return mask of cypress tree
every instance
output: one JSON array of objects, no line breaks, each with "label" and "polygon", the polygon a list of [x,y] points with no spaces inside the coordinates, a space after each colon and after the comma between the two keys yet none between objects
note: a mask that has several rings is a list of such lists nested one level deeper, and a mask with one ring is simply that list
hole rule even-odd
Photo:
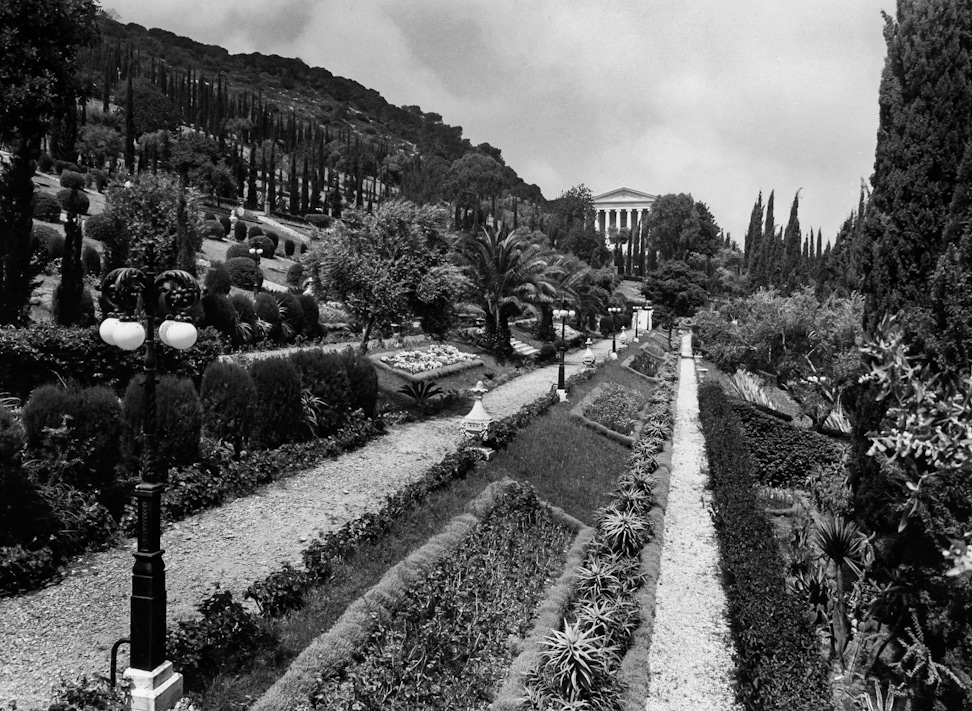
[{"label": "cypress tree", "polygon": [[300,194],[300,214],[304,215],[310,212],[309,203],[310,205],[309,192],[309,171],[308,158],[305,152],[302,165],[302,174]]},{"label": "cypress tree", "polygon": [[759,253],[757,261],[758,267],[755,281],[757,286],[767,287],[771,285],[775,255],[775,222],[774,213],[775,191],[771,191],[766,206],[763,233],[760,240]]},{"label": "cypress tree", "polygon": [[747,270],[754,271],[757,263],[763,226],[763,210],[762,195],[760,191],[756,202],[753,207],[749,224],[744,240],[744,259]]},{"label": "cypress tree", "polygon": [[124,159],[127,172],[133,172],[135,163],[135,130],[134,107],[134,100],[132,78],[130,71],[127,78],[126,99],[127,97],[126,112],[126,123],[125,150]]},{"label": "cypress tree", "polygon": [[798,207],[799,189],[794,197],[788,221],[783,238],[783,252],[780,256],[781,284],[786,291],[792,291],[797,285],[799,281],[801,247],[802,239],[798,216]]},{"label": "cypress tree", "polygon": [[246,202],[251,208],[255,208],[258,202],[256,183],[256,147],[252,142],[250,146],[247,179],[247,191]]},{"label": "cypress tree", "polygon": [[300,193],[298,188],[297,167],[296,155],[291,155],[291,159],[290,163],[288,188],[289,194],[289,209],[292,215],[300,214]]}]

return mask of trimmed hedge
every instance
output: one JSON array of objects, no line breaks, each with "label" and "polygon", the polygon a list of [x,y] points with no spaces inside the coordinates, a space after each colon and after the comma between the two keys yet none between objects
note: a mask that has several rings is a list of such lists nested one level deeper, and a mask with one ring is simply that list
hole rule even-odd
[{"label": "trimmed hedge", "polygon": [[72,170],[64,170],[60,176],[60,187],[82,191],[85,187],[85,179],[83,175]]},{"label": "trimmed hedge", "polygon": [[87,214],[90,204],[88,196],[82,191],[74,189],[64,188],[58,192],[57,199],[63,209],[67,212],[72,212],[81,215]]},{"label": "trimmed hedge", "polygon": [[235,257],[226,260],[225,266],[230,275],[232,281],[232,285],[244,289],[253,289],[256,284],[257,287],[262,286],[263,280],[263,271],[256,266],[251,258],[247,257]]},{"label": "trimmed hedge", "polygon": [[805,487],[807,478],[816,465],[838,464],[842,459],[844,445],[814,431],[793,426],[776,417],[762,413],[755,407],[743,401],[732,400],[732,408],[742,426],[752,463],[752,475],[758,484],[765,486],[788,488]]},{"label": "trimmed hedge", "polygon": [[56,223],[60,223],[61,209],[61,203],[56,197],[48,193],[36,192],[32,198],[32,203],[33,217],[42,221]]},{"label": "trimmed hedge", "polygon": [[739,699],[745,708],[759,710],[817,711],[830,707],[831,694],[827,665],[821,653],[815,631],[807,619],[807,611],[799,599],[788,591],[785,579],[785,566],[772,526],[757,496],[755,483],[751,474],[754,462],[746,447],[742,425],[722,389],[717,384],[704,384],[699,389],[700,421],[705,438],[714,494],[715,524],[719,541],[731,629],[735,643]]},{"label": "trimmed hedge", "polygon": [[285,443],[305,440],[307,433],[303,425],[304,417],[301,399],[301,381],[297,369],[290,360],[280,357],[273,357],[253,362],[248,368],[257,393],[252,439],[254,446],[266,448],[275,448]]}]

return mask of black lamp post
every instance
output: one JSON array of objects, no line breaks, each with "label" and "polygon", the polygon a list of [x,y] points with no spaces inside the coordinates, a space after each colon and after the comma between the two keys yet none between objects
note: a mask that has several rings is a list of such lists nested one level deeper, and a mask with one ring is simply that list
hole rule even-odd
[{"label": "black lamp post", "polygon": [[616,327],[615,329],[617,315],[621,313],[622,309],[619,307],[608,307],[607,310],[611,316],[612,344],[611,359],[617,359]]},{"label": "black lamp post", "polygon": [[259,272],[260,268],[260,259],[264,249],[257,247],[251,247],[248,251],[253,258],[257,273],[254,277],[254,285],[253,289],[254,299],[257,297],[261,281],[261,276]]},{"label": "black lamp post", "polygon": [[565,355],[566,351],[565,330],[565,324],[568,317],[573,318],[576,313],[574,310],[566,308],[565,302],[560,309],[554,309],[553,314],[554,318],[560,318],[562,322],[560,358],[557,387],[562,401],[566,399],[565,378]]},{"label": "black lamp post", "polygon": [[[181,696],[181,677],[172,674],[170,665],[165,662],[166,611],[165,568],[161,546],[161,495],[165,487],[166,473],[159,463],[156,435],[156,312],[161,302],[166,311],[166,320],[157,328],[162,342],[180,350],[192,347],[198,335],[192,323],[172,318],[188,311],[199,301],[200,290],[195,278],[185,271],[173,270],[156,273],[155,243],[146,245],[146,269],[122,268],[111,271],[102,282],[102,293],[114,311],[101,324],[99,332],[103,340],[124,350],[135,350],[144,344],[144,407],[141,481],[136,487],[138,514],[138,532],[132,581],[130,643],[130,665],[134,673],[133,698],[139,694],[140,679],[151,708],[169,708],[162,697],[167,694],[173,702]],[[134,318],[139,306],[144,314],[144,326]]]}]

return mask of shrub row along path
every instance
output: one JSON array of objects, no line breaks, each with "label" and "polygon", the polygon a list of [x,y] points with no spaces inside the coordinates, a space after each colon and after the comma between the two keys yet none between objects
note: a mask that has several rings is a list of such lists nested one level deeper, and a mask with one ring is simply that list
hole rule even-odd
[{"label": "shrub row along path", "polygon": [[[460,417],[450,417],[392,427],[389,432],[358,449],[270,485],[253,494],[182,520],[162,532],[165,552],[169,623],[195,614],[195,607],[219,586],[241,601],[248,586],[288,562],[300,564],[300,555],[314,537],[338,529],[348,521],[380,508],[387,497],[417,479],[460,443]],[[89,554],[73,562],[64,580],[45,589],[0,600],[0,703],[16,701],[19,708],[30,708],[49,702],[57,678],[108,673],[110,648],[116,639],[128,635],[133,539],[129,539],[108,551]],[[557,380],[556,364],[533,370],[486,394],[483,404],[495,419],[507,416],[548,392]],[[581,350],[567,355],[567,376],[583,368]],[[610,339],[592,346],[600,361],[612,350]],[[121,648],[119,667],[127,665],[127,648]]]},{"label": "shrub row along path", "polygon": [[719,579],[719,553],[705,491],[708,476],[703,436],[699,425],[698,390],[691,346],[691,334],[685,334],[682,340],[669,498],[664,521],[664,539],[656,598],[655,625],[649,655],[650,680],[646,711],[669,711],[705,709],[712,711],[735,710],[732,676],[733,668],[729,631],[726,619],[726,598]]}]

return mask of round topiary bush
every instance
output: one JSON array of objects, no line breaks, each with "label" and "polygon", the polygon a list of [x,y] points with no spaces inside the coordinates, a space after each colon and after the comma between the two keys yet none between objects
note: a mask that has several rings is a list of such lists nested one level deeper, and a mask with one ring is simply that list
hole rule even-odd
[{"label": "round topiary bush", "polygon": [[248,367],[256,392],[252,439],[255,446],[266,448],[275,448],[287,442],[300,441],[307,437],[301,400],[301,381],[296,367],[288,359],[276,357],[257,360]]},{"label": "round topiary bush", "polygon": [[257,396],[256,388],[248,371],[237,364],[213,361],[204,372],[200,392],[204,431],[212,438],[232,443],[237,457],[250,439]]},{"label": "round topiary bush", "polygon": [[106,243],[111,243],[116,240],[121,228],[118,222],[105,213],[101,213],[88,217],[83,224],[83,232],[85,237],[91,240]]},{"label": "round topiary bush", "polygon": [[305,272],[304,266],[299,262],[292,265],[288,268],[286,279],[288,285],[295,288],[299,288]]},{"label": "round topiary bush", "polygon": [[557,357],[557,348],[552,344],[548,343],[544,343],[539,350],[536,359],[539,362],[548,362]]},{"label": "round topiary bush", "polygon": [[68,423],[77,421],[81,405],[79,390],[70,389],[61,385],[48,384],[35,388],[23,408],[22,415],[27,447],[29,455],[41,457],[43,449],[50,438],[48,430],[60,427],[68,417]]},{"label": "round topiary bush", "polygon": [[66,164],[63,160],[58,159],[54,161],[54,172],[59,175],[63,171]]},{"label": "round topiary bush", "polygon": [[[198,395],[190,379],[168,374],[161,377],[156,385],[157,445],[160,465],[167,467],[190,464],[198,460],[201,431],[201,408]],[[142,429],[144,418],[144,374],[138,374],[130,381],[123,399],[122,451],[128,466],[134,468],[140,463],[142,452]]]},{"label": "round topiary bush", "polygon": [[292,340],[296,337],[302,335],[304,331],[304,313],[296,296],[288,292],[280,292],[273,294],[277,301],[282,325],[284,333],[285,340]]},{"label": "round topiary bush", "polygon": [[60,176],[60,184],[62,188],[64,188],[83,191],[85,187],[85,178],[80,172],[76,172],[73,170],[65,169]]},{"label": "round topiary bush", "polygon": [[351,388],[341,356],[336,353],[328,353],[318,350],[302,350],[291,354],[290,359],[299,373],[302,387],[308,390],[323,403],[317,413],[316,435],[327,436],[334,433],[343,422],[350,408],[351,400]]},{"label": "round topiary bush", "polygon": [[276,300],[273,296],[266,292],[261,292],[256,297],[254,303],[254,310],[258,319],[266,322],[269,326],[269,334],[272,339],[279,339],[280,333],[281,317],[279,307]]},{"label": "round topiary bush", "polygon": [[42,152],[38,160],[38,171],[45,173],[50,173],[53,169],[53,160],[49,153],[45,151],[46,152]]},{"label": "round topiary bush", "polygon": [[221,242],[225,236],[225,233],[222,226],[218,220],[207,220],[203,222],[201,230],[202,235],[206,238]]},{"label": "round topiary bush", "polygon": [[206,221],[211,221],[216,219],[215,214],[209,211],[205,211],[203,215],[203,220]]},{"label": "round topiary bush", "polygon": [[107,186],[108,182],[108,177],[104,171],[97,169],[90,169],[87,173],[93,177],[95,188],[101,194]]},{"label": "round topiary bush", "polygon": [[264,233],[263,229],[259,225],[253,224],[248,227],[248,231],[247,233],[250,238],[260,235],[263,235]]},{"label": "round topiary bush", "polygon": [[304,215],[305,220],[311,225],[320,229],[324,229],[330,227],[332,221],[331,217],[320,213],[314,213],[310,214]]},{"label": "round topiary bush", "polygon": [[275,257],[275,246],[271,239],[270,239],[264,235],[258,235],[249,239],[249,247],[263,250],[261,257],[269,259]]},{"label": "round topiary bush", "polygon": [[220,215],[217,219],[222,227],[223,229],[224,236],[229,235],[232,228],[232,224],[229,215]]},{"label": "round topiary bush", "polygon": [[247,257],[238,257],[229,259],[225,262],[225,266],[230,275],[232,285],[244,289],[248,289],[259,288],[263,282],[263,275],[262,270],[258,269],[251,258]]},{"label": "round topiary bush", "polygon": [[212,263],[211,267],[206,273],[204,281],[204,285],[207,292],[228,295],[232,286],[232,279],[228,270],[223,262],[216,261]]},{"label": "round topiary bush", "polygon": [[225,294],[211,292],[206,294],[201,301],[205,316],[204,325],[213,328],[227,338],[233,340],[236,336],[236,326],[238,319],[237,313],[229,299]]},{"label": "round topiary bush", "polygon": [[101,259],[98,250],[89,244],[84,246],[82,253],[82,264],[85,275],[96,276],[100,275],[101,265]]},{"label": "round topiary bush", "polygon": [[64,256],[65,236],[53,228],[42,225],[36,225],[32,228],[31,243],[31,250],[33,254],[37,254],[40,259],[45,263]]},{"label": "round topiary bush", "polygon": [[83,215],[87,214],[90,202],[88,196],[81,190],[65,188],[57,193],[57,198],[62,208],[67,212],[72,212],[79,215]]},{"label": "round topiary bush", "polygon": [[613,318],[610,314],[600,317],[598,329],[602,336],[606,338],[612,335],[613,329]]},{"label": "round topiary bush", "polygon": [[289,238],[284,240],[284,252],[285,256],[289,258],[293,256],[295,251],[295,244],[293,240]]},{"label": "round topiary bush", "polygon": [[253,261],[253,257],[249,253],[249,248],[246,244],[234,243],[227,248],[226,257],[227,260],[237,258],[244,257]]},{"label": "round topiary bush", "polygon": [[245,294],[237,293],[230,297],[233,306],[237,312],[239,321],[252,325],[256,323],[257,317],[255,312],[253,299]]},{"label": "round topiary bush", "polygon": [[82,173],[81,169],[76,163],[66,162],[64,166],[65,170],[74,172],[80,174]]},{"label": "round topiary bush", "polygon": [[280,241],[279,235],[275,232],[271,230],[264,230],[264,236],[270,240],[272,244],[275,252],[278,249]]},{"label": "round topiary bush", "polygon": [[34,218],[47,222],[58,223],[60,222],[62,208],[59,199],[49,193],[37,192],[32,196],[32,213]]},{"label": "round topiary bush", "polygon": [[247,227],[246,223],[239,219],[236,223],[234,230],[234,236],[236,241],[240,242],[244,241],[247,237]]}]

